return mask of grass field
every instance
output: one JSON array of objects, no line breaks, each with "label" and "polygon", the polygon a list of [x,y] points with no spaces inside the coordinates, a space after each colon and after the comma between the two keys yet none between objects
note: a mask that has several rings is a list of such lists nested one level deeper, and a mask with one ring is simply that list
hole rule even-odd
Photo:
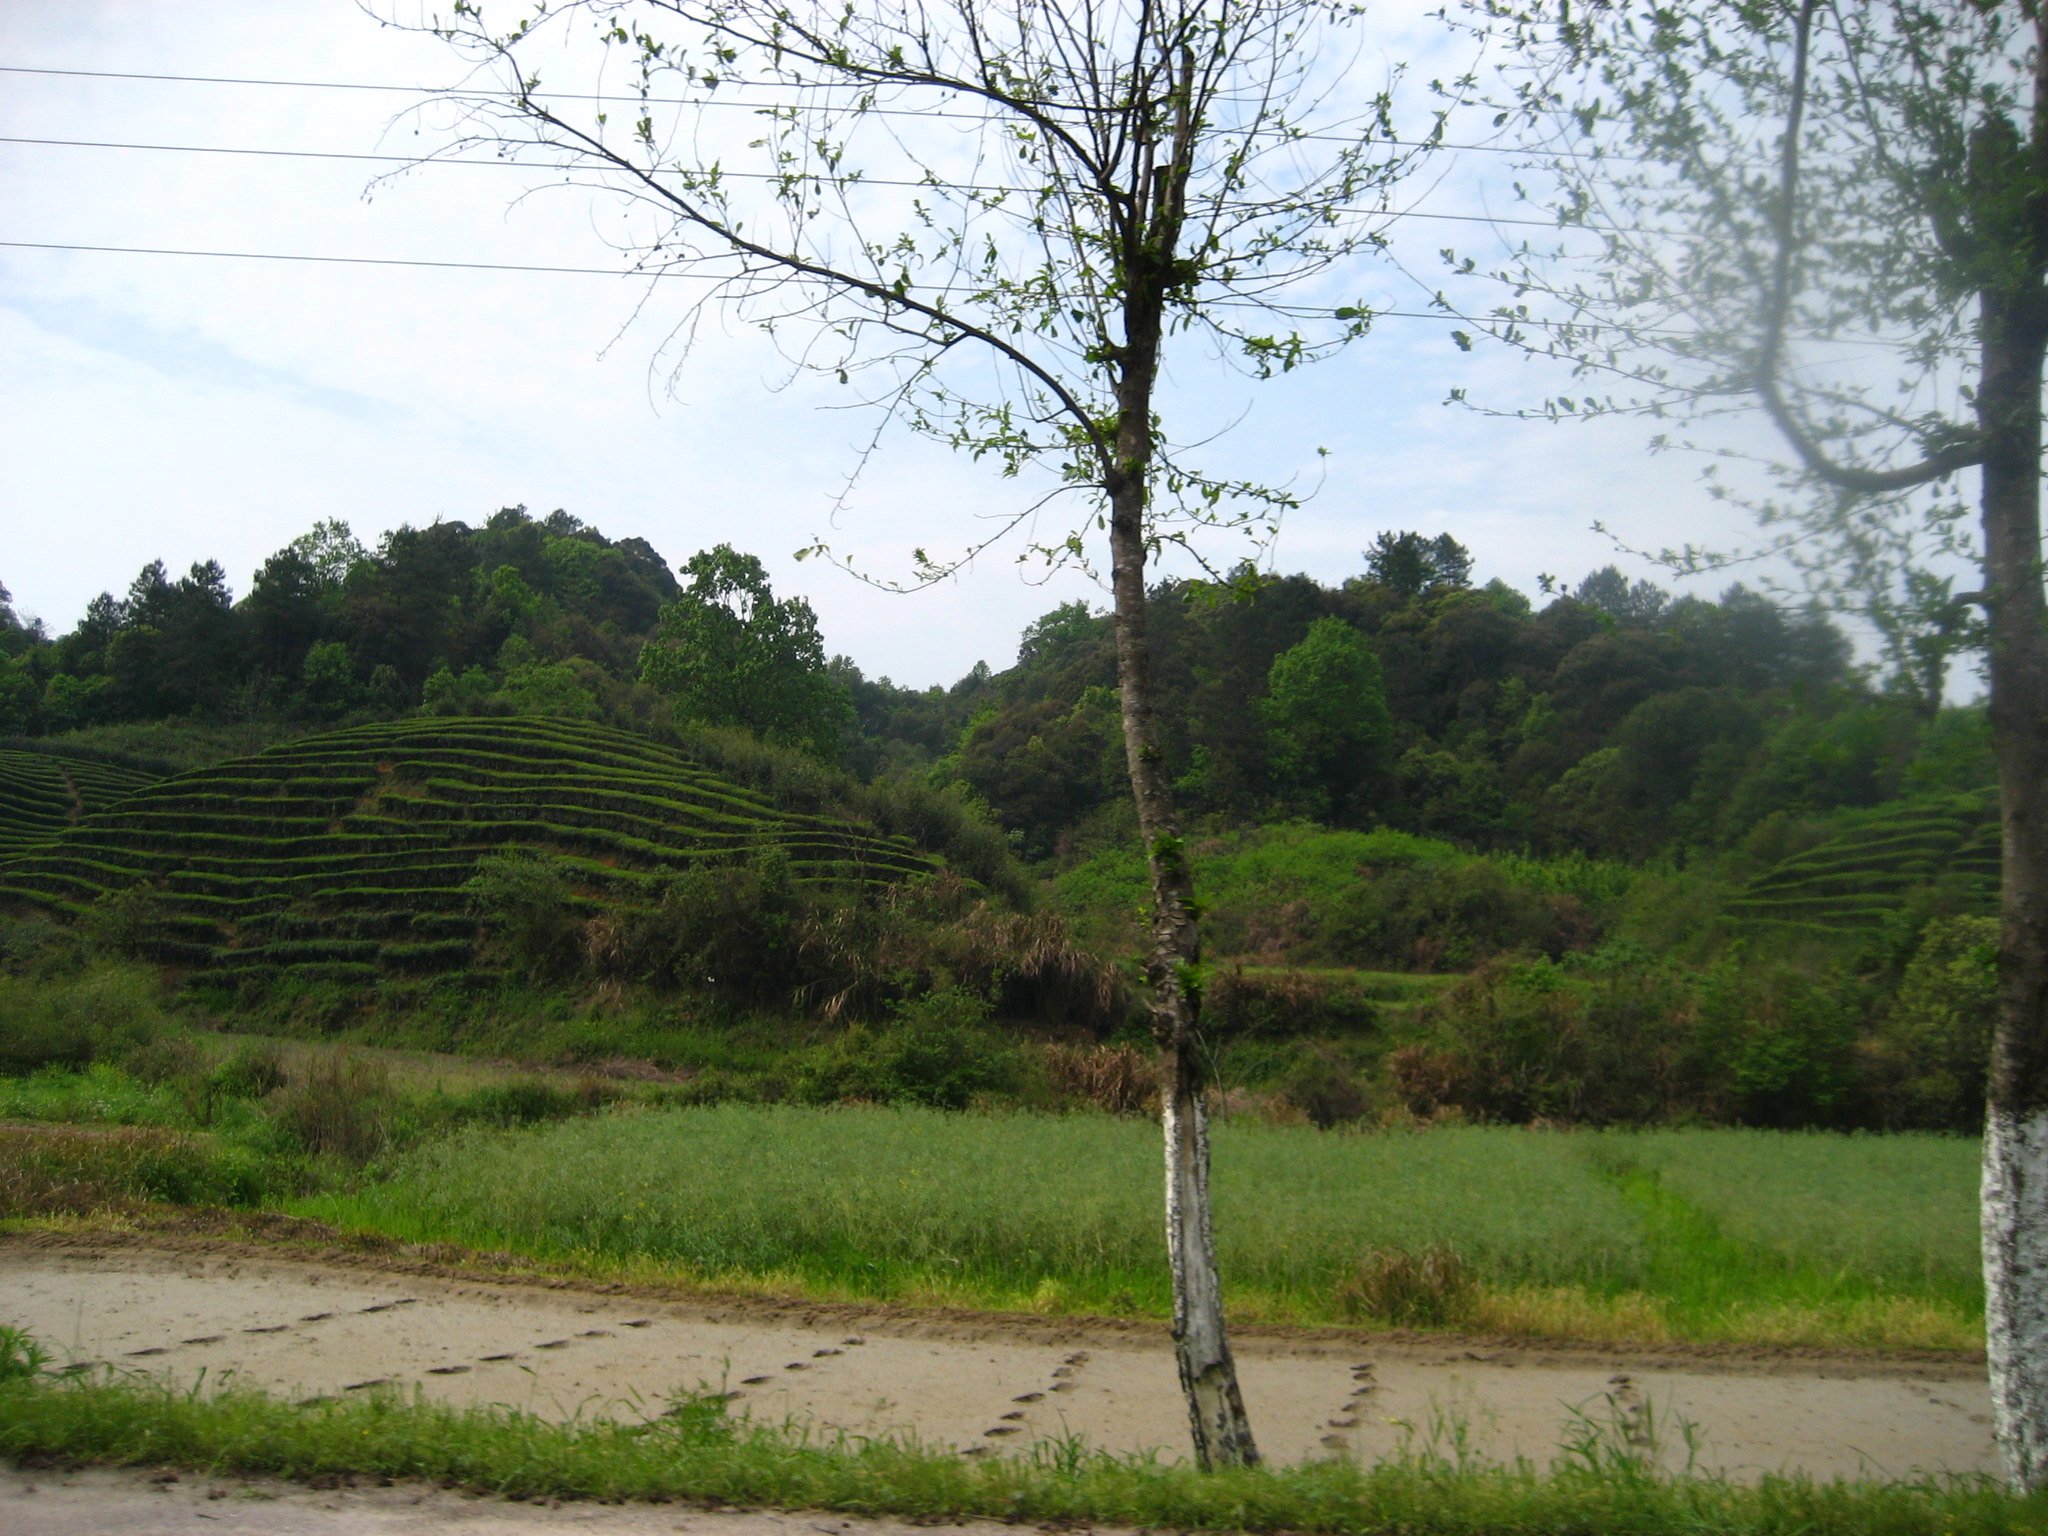
[{"label": "grass field", "polygon": [[[1475,1127],[1351,1136],[1234,1120],[1216,1127],[1216,1217],[1220,1257],[1237,1316],[1278,1321],[1434,1321],[1534,1335],[1969,1348],[1982,1342],[1975,1228],[1976,1145],[1960,1138],[1799,1136],[1744,1131],[1554,1132]],[[301,1202],[300,1214],[411,1240],[510,1250],[597,1271],[659,1270],[735,1287],[1005,1307],[1163,1314],[1169,1301],[1158,1215],[1156,1130],[1143,1120],[725,1105],[700,1109],[622,1112],[522,1131],[467,1131],[417,1151],[375,1182]],[[1399,1281],[1430,1250],[1455,1252],[1419,1305]]]}]

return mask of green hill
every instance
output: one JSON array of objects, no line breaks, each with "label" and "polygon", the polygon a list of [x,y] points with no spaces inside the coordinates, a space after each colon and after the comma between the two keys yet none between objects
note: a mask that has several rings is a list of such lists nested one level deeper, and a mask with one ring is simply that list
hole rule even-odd
[{"label": "green hill", "polygon": [[1854,817],[1837,835],[1772,867],[1727,906],[1728,917],[1742,926],[1790,926],[1830,933],[1873,927],[1900,910],[1911,893],[1946,884],[1988,907],[1995,903],[1999,879],[1999,829],[1994,799],[1985,794],[1900,801]]},{"label": "green hill", "polygon": [[149,775],[109,764],[74,760],[32,750],[0,749],[0,859],[44,842],[81,818],[107,807],[151,781]]},{"label": "green hill", "polygon": [[108,893],[139,888],[145,952],[201,981],[231,983],[284,974],[366,983],[388,973],[472,969],[478,932],[463,886],[488,854],[514,849],[539,850],[561,859],[581,899],[632,906],[662,871],[779,848],[802,884],[884,881],[935,867],[935,857],[855,823],[786,811],[674,751],[610,728],[551,719],[457,718],[378,724],[307,738],[160,781],[0,863],[0,906],[76,916]]}]

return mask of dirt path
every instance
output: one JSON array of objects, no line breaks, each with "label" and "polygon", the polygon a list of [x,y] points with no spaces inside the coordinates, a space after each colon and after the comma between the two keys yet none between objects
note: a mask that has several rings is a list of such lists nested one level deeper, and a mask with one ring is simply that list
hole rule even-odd
[{"label": "dirt path", "polygon": [[[102,1364],[188,1381],[226,1377],[301,1400],[392,1387],[450,1402],[506,1404],[548,1415],[658,1413],[678,1391],[729,1391],[732,1413],[862,1435],[914,1433],[920,1440],[987,1455],[1073,1434],[1108,1450],[1180,1452],[1187,1438],[1169,1345],[1159,1326],[742,1301],[672,1300],[621,1290],[488,1282],[198,1247],[167,1248],[103,1239],[75,1242],[0,1241],[0,1320],[25,1328],[73,1368]],[[1983,1368],[1962,1362],[1729,1353],[1635,1352],[1251,1331],[1237,1345],[1247,1404],[1267,1456],[1281,1462],[1335,1454],[1373,1460],[1459,1431],[1482,1455],[1550,1461],[1587,1415],[1625,1437],[1654,1436],[1666,1464],[1684,1464],[1683,1423],[1694,1427],[1700,1467],[1741,1476],[1792,1468],[1822,1477],[1995,1470]]]}]

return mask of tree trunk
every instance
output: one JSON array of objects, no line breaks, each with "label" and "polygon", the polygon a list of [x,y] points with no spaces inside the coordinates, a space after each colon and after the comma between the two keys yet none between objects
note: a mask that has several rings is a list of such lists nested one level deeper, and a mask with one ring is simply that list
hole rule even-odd
[{"label": "tree trunk", "polygon": [[1165,1171],[1165,1221],[1173,1294],[1173,1332],[1178,1370],[1187,1402],[1196,1461],[1203,1467],[1255,1465],[1259,1460],[1224,1328],[1220,1279],[1215,1260],[1209,1191],[1209,1142],[1203,1092],[1205,1080],[1197,1039],[1200,944],[1188,868],[1156,737],[1145,607],[1144,480],[1135,476],[1112,485],[1111,543],[1120,702],[1129,773],[1153,887],[1153,918],[1146,967],[1152,993],[1153,1032],[1160,1048]]},{"label": "tree trunk", "polygon": [[2048,626],[2044,626],[2040,506],[2043,303],[2037,287],[2019,296],[1986,295],[1982,308],[1982,366],[1977,409],[1989,448],[1982,470],[1982,521],[1989,637],[1989,708],[2000,779],[2002,862],[1999,1004],[1990,1072],[1981,1187],[1988,1365],[1997,1436],[2013,1486],[2030,1492],[2048,1485]]},{"label": "tree trunk", "polygon": [[1173,1337],[1197,1463],[1202,1467],[1256,1465],[1259,1460],[1225,1331],[1211,1217],[1204,1069],[1198,1039],[1201,946],[1191,876],[1157,737],[1146,607],[1147,515],[1154,450],[1153,397],[1170,292],[1188,280],[1175,258],[1185,213],[1184,194],[1199,126],[1188,105],[1197,83],[1194,53],[1184,38],[1175,38],[1162,75],[1172,86],[1158,104],[1170,113],[1171,133],[1162,145],[1149,107],[1139,117],[1130,202],[1119,232],[1124,337],[1112,354],[1117,419],[1103,483],[1109,502],[1113,606],[1121,719],[1131,786],[1152,885],[1153,909],[1147,964],[1153,1033],[1160,1050],[1166,1232],[1173,1296]]}]

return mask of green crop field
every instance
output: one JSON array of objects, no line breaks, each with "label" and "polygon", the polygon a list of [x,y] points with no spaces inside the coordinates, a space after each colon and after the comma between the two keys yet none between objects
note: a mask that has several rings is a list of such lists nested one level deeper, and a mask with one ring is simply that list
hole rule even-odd
[{"label": "green crop field", "polygon": [[1872,927],[1900,910],[1908,895],[1945,883],[1988,910],[1995,904],[1999,874],[1999,832],[1995,806],[1988,794],[1894,802],[1871,812],[1845,817],[1846,828],[1835,836],[1774,866],[1728,904],[1728,916],[1740,926],[1808,928],[1828,932]]},{"label": "green crop field", "polygon": [[235,983],[284,975],[369,983],[382,974],[472,969],[477,925],[463,888],[485,856],[511,849],[538,850],[560,858],[582,900],[632,905],[661,872],[779,849],[799,884],[864,883],[925,871],[937,861],[907,841],[829,817],[788,812],[676,752],[617,730],[556,719],[418,719],[360,727],[296,741],[156,782],[0,859],[0,907],[75,917],[112,892],[139,891],[146,953],[202,982]]},{"label": "green crop field", "polygon": [[[1232,1119],[1215,1127],[1216,1233],[1232,1306],[1242,1316],[1287,1321],[1404,1320],[1402,1297],[1374,1287],[1394,1256],[1454,1251],[1461,1286],[1404,1317],[1530,1334],[1969,1347],[1982,1336],[1975,1211],[1976,1143],[1937,1135],[1873,1138],[1738,1131],[1551,1132],[1479,1127],[1347,1136]],[[516,1251],[604,1270],[647,1266],[721,1284],[1001,1306],[1164,1314],[1169,1296],[1157,1205],[1157,1128],[1129,1118],[732,1106],[618,1113],[521,1132],[467,1132],[420,1150],[377,1183],[305,1203],[302,1213],[407,1239]]]},{"label": "green crop field", "polygon": [[33,750],[0,749],[0,859],[46,842],[77,821],[116,802],[151,782],[148,775],[110,764],[75,760]]}]

